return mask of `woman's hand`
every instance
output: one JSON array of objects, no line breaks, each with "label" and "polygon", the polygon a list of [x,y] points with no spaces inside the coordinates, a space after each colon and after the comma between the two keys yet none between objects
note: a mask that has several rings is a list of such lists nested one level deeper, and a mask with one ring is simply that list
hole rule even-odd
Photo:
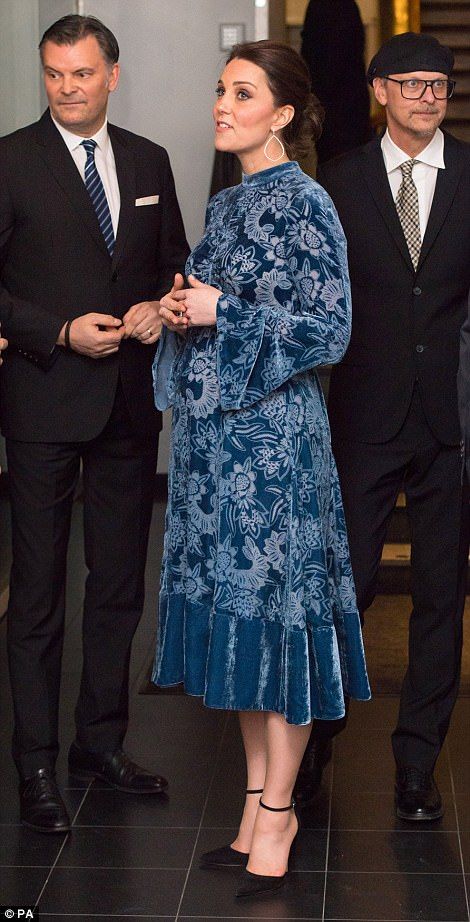
[{"label": "woman's hand", "polygon": [[184,315],[187,327],[204,326],[214,326],[216,322],[217,301],[223,292],[213,286],[205,284],[196,279],[192,274],[188,278],[191,288],[178,291],[175,293],[174,298],[178,305],[180,310],[184,309]]},{"label": "woman's hand", "polygon": [[184,304],[176,300],[176,293],[182,291],[184,282],[183,276],[179,273],[175,275],[173,287],[170,292],[160,299],[159,315],[163,325],[172,332],[185,333],[188,325],[186,317],[184,316],[185,312]]}]

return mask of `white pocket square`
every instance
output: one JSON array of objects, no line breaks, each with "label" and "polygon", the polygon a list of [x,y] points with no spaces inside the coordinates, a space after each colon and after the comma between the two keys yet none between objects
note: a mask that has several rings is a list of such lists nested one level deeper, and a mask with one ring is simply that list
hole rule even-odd
[{"label": "white pocket square", "polygon": [[141,206],[154,205],[159,203],[159,195],[151,195],[145,197],[137,198],[135,201],[135,206],[137,207]]}]

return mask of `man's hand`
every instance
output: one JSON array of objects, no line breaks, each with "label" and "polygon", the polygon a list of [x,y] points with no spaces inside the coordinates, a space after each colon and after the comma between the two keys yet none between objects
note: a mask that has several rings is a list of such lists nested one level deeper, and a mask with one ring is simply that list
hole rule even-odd
[{"label": "man's hand", "polygon": [[160,309],[159,313],[163,325],[173,332],[180,333],[186,332],[187,325],[187,320],[184,315],[185,311],[184,303],[175,300],[176,292],[183,290],[184,280],[182,274],[176,273],[172,289],[160,301]]},{"label": "man's hand", "polygon": [[3,337],[0,336],[0,365],[2,364],[3,360],[1,356],[1,352],[6,349],[8,345],[8,340]]},{"label": "man's hand", "polygon": [[[97,359],[105,357],[117,352],[124,334],[124,327],[121,320],[110,315],[95,313],[88,313],[72,320],[69,330],[70,348],[79,353]],[[60,345],[65,345],[64,335],[65,325],[60,332],[57,342]]]},{"label": "man's hand", "polygon": [[162,323],[159,314],[160,301],[145,301],[133,305],[126,313],[123,318],[125,333],[125,337],[138,339],[142,344],[149,345],[153,345],[160,338]]}]

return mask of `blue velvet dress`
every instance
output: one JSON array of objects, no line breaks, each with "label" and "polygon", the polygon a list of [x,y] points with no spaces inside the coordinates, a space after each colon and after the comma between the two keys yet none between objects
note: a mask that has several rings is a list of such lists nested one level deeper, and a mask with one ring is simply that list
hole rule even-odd
[{"label": "blue velvet dress", "polygon": [[216,326],[190,329],[185,338],[164,331],[155,360],[154,378],[157,407],[173,406],[168,508],[161,581],[157,652],[153,681],[162,687],[184,682],[187,693],[202,696],[206,705],[215,708],[280,712],[292,724],[306,724],[313,718],[334,719],[344,715],[344,695],[364,700],[370,697],[339,484],[331,447],[327,415],[315,367],[341,360],[350,337],[351,309],[345,238],[332,202],[325,191],[292,162],[245,177],[239,186],[221,191],[209,204],[205,234],[188,259],[187,273],[221,289]]}]

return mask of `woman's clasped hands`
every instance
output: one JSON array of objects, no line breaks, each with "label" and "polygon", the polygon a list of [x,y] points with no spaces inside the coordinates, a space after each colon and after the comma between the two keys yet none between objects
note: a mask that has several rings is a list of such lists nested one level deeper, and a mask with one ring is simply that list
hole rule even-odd
[{"label": "woman's clasped hands", "polygon": [[222,292],[215,287],[201,282],[192,275],[188,277],[190,288],[183,288],[184,280],[182,274],[176,274],[171,291],[160,300],[160,317],[164,325],[173,332],[184,333],[189,327],[202,326],[213,326],[216,322],[217,303]]}]

